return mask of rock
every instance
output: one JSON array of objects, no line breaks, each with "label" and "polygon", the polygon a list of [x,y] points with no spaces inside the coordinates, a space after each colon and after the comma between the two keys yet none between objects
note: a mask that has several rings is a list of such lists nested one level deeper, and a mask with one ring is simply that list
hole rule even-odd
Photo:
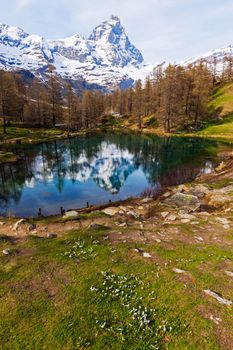
[{"label": "rock", "polygon": [[199,212],[195,215],[201,216],[202,219],[207,219],[208,216],[209,218],[210,214],[210,213],[203,211]]},{"label": "rock", "polygon": [[169,191],[165,192],[162,196],[162,198],[166,199],[167,198],[171,196],[171,192]]},{"label": "rock", "polygon": [[135,252],[137,253],[141,253],[140,252],[138,248],[135,248],[131,250]]},{"label": "rock", "polygon": [[47,238],[52,239],[50,238],[55,238],[58,236],[56,234],[48,233],[47,234]]},{"label": "rock", "polygon": [[194,215],[186,213],[180,213],[178,214],[181,219],[185,219],[191,221],[191,220],[195,220],[196,218]]},{"label": "rock", "polygon": [[25,222],[25,219],[21,219],[15,223],[13,227],[13,231],[19,230],[18,229],[19,225],[24,222]]},{"label": "rock", "polygon": [[142,248],[137,248],[140,253],[143,253],[144,251],[144,249]]},{"label": "rock", "polygon": [[78,215],[79,214],[75,211],[71,210],[72,211],[68,211],[64,214],[63,218],[67,219],[68,218],[77,217]]},{"label": "rock", "polygon": [[165,218],[169,215],[169,212],[162,212],[161,215],[164,219]]},{"label": "rock", "polygon": [[128,208],[124,206],[119,206],[119,210],[124,211],[122,212],[127,212],[128,210]]},{"label": "rock", "polygon": [[229,276],[229,277],[233,277],[233,272],[231,271],[225,271],[225,274]]},{"label": "rock", "polygon": [[186,271],[183,270],[178,268],[173,268],[172,271],[178,274],[184,274]]},{"label": "rock", "polygon": [[179,192],[183,192],[181,193],[185,192],[188,192],[189,190],[189,189],[186,185],[182,184],[178,186],[176,190]]},{"label": "rock", "polygon": [[216,219],[215,220],[224,225],[229,225],[230,222],[228,222],[230,221],[225,218],[216,217]]},{"label": "rock", "polygon": [[205,186],[201,184],[199,184],[190,189],[189,193],[195,196],[200,199],[203,198],[206,194],[210,192],[210,190]]},{"label": "rock", "polygon": [[217,293],[208,289],[203,291],[205,292],[204,293],[216,299],[219,303],[223,305],[227,305],[228,306],[233,304],[232,301],[226,299],[221,296]]},{"label": "rock", "polygon": [[222,228],[226,229],[230,229],[230,225],[226,224],[222,226],[224,227]]},{"label": "rock", "polygon": [[5,224],[5,222],[0,222],[0,226],[6,225]]},{"label": "rock", "polygon": [[108,207],[110,208],[106,208],[101,211],[107,215],[112,216],[116,215],[119,211],[119,208],[113,207]]},{"label": "rock", "polygon": [[144,210],[144,207],[142,206],[138,206],[138,210],[141,210],[139,211]]},{"label": "rock", "polygon": [[190,194],[186,194],[178,192],[179,193],[174,194],[169,200],[171,202],[175,204],[179,207],[185,207],[193,211],[197,210],[200,206],[200,204],[199,199],[195,196]]},{"label": "rock", "polygon": [[133,211],[129,211],[128,213],[127,211],[127,215],[136,219],[140,216],[135,212]]},{"label": "rock", "polygon": [[199,236],[195,236],[195,239],[201,242],[205,241],[204,240],[203,238]]},{"label": "rock", "polygon": [[90,225],[90,229],[91,228],[94,230],[100,230],[98,229],[103,228],[103,226],[95,223],[91,223]]},{"label": "rock", "polygon": [[145,252],[142,253],[142,254],[144,258],[152,258],[152,257],[149,253]]},{"label": "rock", "polygon": [[190,221],[190,219],[181,219],[181,223],[186,224],[184,223],[189,223]]},{"label": "rock", "polygon": [[158,243],[161,243],[161,240],[157,238],[154,240]]},{"label": "rock", "polygon": [[118,227],[126,227],[128,225],[125,223],[122,223],[118,224]]},{"label": "rock", "polygon": [[224,206],[226,204],[232,201],[232,197],[228,195],[224,195],[223,193],[213,192],[208,196],[208,205],[211,206],[215,207],[215,208]]},{"label": "rock", "polygon": [[149,198],[143,198],[141,201],[141,203],[149,203],[153,201],[153,198],[147,197]]},{"label": "rock", "polygon": [[36,225],[34,224],[28,224],[27,230],[30,232],[35,230],[36,229]]},{"label": "rock", "polygon": [[134,252],[138,253],[142,253],[145,251],[141,248],[135,248],[131,250],[135,251]]},{"label": "rock", "polygon": [[3,255],[7,256],[11,254],[11,253],[10,249],[5,249],[2,251]]},{"label": "rock", "polygon": [[212,314],[210,317],[210,320],[214,322],[215,324],[219,325],[222,321],[222,319],[217,317],[214,317]]},{"label": "rock", "polygon": [[165,219],[168,221],[175,221],[177,218],[177,216],[172,214],[171,214]]}]

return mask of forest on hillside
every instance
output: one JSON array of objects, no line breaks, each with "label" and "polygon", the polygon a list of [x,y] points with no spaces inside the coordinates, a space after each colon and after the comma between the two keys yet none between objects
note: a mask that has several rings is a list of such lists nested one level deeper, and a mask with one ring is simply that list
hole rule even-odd
[{"label": "forest on hillside", "polygon": [[0,114],[3,124],[3,133],[7,133],[7,126],[13,123],[23,124],[27,126],[51,128],[60,126],[69,132],[93,128],[105,124],[110,116],[129,118],[133,124],[140,129],[145,126],[142,121],[145,116],[150,117],[147,122],[147,127],[161,127],[166,133],[200,127],[204,121],[210,118],[216,118],[216,112],[209,109],[211,95],[216,87],[223,82],[231,81],[233,77],[233,57],[226,55],[221,73],[217,69],[217,59],[211,65],[203,60],[196,64],[185,66],[178,65],[156,66],[151,76],[147,78],[145,83],[137,81],[134,87],[124,90],[119,90],[106,94],[99,91],[85,90],[81,95],[77,95],[68,82],[64,87],[55,75],[53,66],[49,69],[47,82],[42,82],[35,78],[30,82],[23,79],[19,73],[0,71]]}]

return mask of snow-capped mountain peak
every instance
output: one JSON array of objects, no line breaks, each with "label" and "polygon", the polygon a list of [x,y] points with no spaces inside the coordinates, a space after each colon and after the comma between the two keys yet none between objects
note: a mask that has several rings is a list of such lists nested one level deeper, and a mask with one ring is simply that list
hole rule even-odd
[{"label": "snow-capped mountain peak", "polygon": [[0,24],[0,33],[1,41],[16,42],[21,40],[27,37],[28,35],[24,30],[18,27],[6,25],[7,24]]},{"label": "snow-capped mountain peak", "polygon": [[104,22],[95,28],[89,38],[89,40],[94,42],[96,46],[95,49],[97,55],[99,54],[103,61],[108,62],[113,65],[119,67],[124,67],[130,64],[136,66],[140,65],[143,61],[143,57],[141,53],[135,46],[131,44],[123,26],[121,24],[119,17],[113,15],[109,20]]},{"label": "snow-capped mountain peak", "polygon": [[90,40],[98,41],[103,39],[106,40],[106,39],[110,41],[115,38],[114,33],[116,36],[116,38],[120,36],[123,31],[125,35],[125,33],[124,29],[121,24],[119,17],[112,15],[110,19],[102,23],[95,28],[89,37],[89,41]]},{"label": "snow-capped mountain peak", "polygon": [[141,77],[141,73],[148,72],[148,66],[145,65],[142,54],[130,41],[120,20],[117,16],[113,16],[95,28],[88,39],[83,38],[77,34],[63,39],[51,40],[46,40],[37,35],[30,35],[18,27],[11,27],[5,24],[0,25],[0,69],[29,71],[35,76],[46,80],[46,75],[49,65],[52,64],[58,77],[66,80],[73,81],[75,86],[76,81],[84,81],[87,86],[107,90],[111,90],[117,87],[125,88],[133,85],[135,78]]}]

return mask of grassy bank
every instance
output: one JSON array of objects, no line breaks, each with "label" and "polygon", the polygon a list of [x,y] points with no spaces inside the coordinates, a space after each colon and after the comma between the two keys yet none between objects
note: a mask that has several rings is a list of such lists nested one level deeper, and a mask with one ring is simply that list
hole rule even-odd
[{"label": "grassy bank", "polygon": [[7,143],[19,141],[23,143],[27,143],[40,142],[46,141],[54,139],[61,137],[65,135],[64,131],[52,129],[35,128],[31,128],[12,126],[7,127],[7,133],[3,135],[3,128],[4,127],[0,126],[0,142],[3,143]]},{"label": "grassy bank", "polygon": [[[167,349],[188,350],[223,349],[218,342],[213,322],[208,319],[207,314],[213,312],[213,307],[202,292],[203,288],[222,288],[228,284],[227,276],[219,276],[217,271],[224,259],[231,259],[232,255],[227,249],[220,249],[213,245],[201,247],[182,243],[177,241],[174,246],[167,247],[160,244],[139,244],[140,248],[150,253],[154,258],[149,261],[135,253],[133,249],[139,246],[134,243],[109,244],[106,238],[106,230],[93,231],[89,229],[69,232],[59,239],[47,239],[30,237],[25,241],[14,244],[1,240],[1,248],[12,248],[12,256],[1,258],[0,278],[1,282],[0,331],[0,345],[2,349],[91,349],[95,350],[120,349]],[[231,311],[224,312],[222,307],[215,305],[214,310],[224,318],[224,322],[230,322]],[[189,271],[188,277],[178,277],[172,270],[174,266]],[[208,267],[203,270],[204,265]]]}]

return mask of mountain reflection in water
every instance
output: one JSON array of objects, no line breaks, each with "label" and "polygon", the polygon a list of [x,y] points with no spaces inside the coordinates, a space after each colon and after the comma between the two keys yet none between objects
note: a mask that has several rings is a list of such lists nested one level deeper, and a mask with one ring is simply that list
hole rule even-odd
[{"label": "mountain reflection in water", "polygon": [[176,138],[163,138],[134,134],[102,134],[90,135],[64,140],[32,145],[13,146],[13,151],[21,156],[18,162],[0,166],[0,211],[1,215],[35,216],[39,208],[43,208],[41,212],[45,215],[58,213],[61,205],[66,209],[84,207],[87,202],[94,204],[104,203],[110,200],[117,200],[139,195],[146,189],[161,186],[176,185],[191,180],[200,173],[211,172],[215,160],[215,155],[219,146],[217,142],[198,139]]}]

